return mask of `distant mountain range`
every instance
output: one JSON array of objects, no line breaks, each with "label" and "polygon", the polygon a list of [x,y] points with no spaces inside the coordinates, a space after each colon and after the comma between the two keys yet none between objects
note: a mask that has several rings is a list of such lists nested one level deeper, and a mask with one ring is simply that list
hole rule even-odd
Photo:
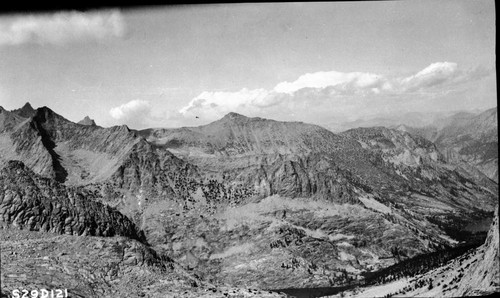
[{"label": "distant mountain range", "polygon": [[325,126],[335,132],[340,132],[359,127],[376,127],[381,126],[400,130],[419,135],[436,144],[440,152],[444,155],[448,162],[455,164],[460,164],[464,167],[472,166],[471,170],[477,169],[494,181],[498,182],[498,130],[497,107],[482,111],[471,112],[467,111],[426,113],[414,112],[384,117],[380,117],[343,123],[332,123]]},{"label": "distant mountain range", "polygon": [[493,180],[498,182],[498,127],[497,108],[493,108],[479,114],[463,113],[459,113],[452,116],[440,119],[432,124],[424,127],[400,126],[397,128],[414,134],[418,134],[435,143],[444,155],[448,162],[456,164],[468,164],[476,168]]},{"label": "distant mountain range", "polygon": [[[138,241],[174,261],[199,283],[219,288],[225,285],[266,289],[343,285],[360,278],[362,272],[381,269],[403,259],[451,247],[476,238],[465,227],[491,218],[498,202],[498,184],[484,175],[488,146],[476,160],[472,157],[484,143],[492,142],[496,113],[443,123],[435,134],[414,130],[410,127],[387,127],[355,128],[337,134],[319,126],[298,122],[283,122],[231,113],[219,120],[203,126],[166,129],[131,130],[127,126],[99,127],[89,119],[80,124],[71,122],[47,107],[34,109],[28,104],[21,109],[8,111],[0,107],[0,165],[4,187],[0,192],[2,223],[5,227],[47,231],[63,234],[110,236],[121,235]],[[476,134],[459,142],[462,147],[458,152],[471,158],[457,162],[442,146],[457,146],[456,135]],[[61,213],[49,213],[55,209],[37,207],[38,202],[46,202],[46,206],[63,205],[65,212],[48,226],[46,221]],[[103,209],[91,217],[88,212],[93,208]]]},{"label": "distant mountain range", "polygon": [[436,125],[443,122],[443,120],[456,115],[468,115],[473,116],[483,112],[482,110],[464,111],[447,111],[423,112],[393,113],[389,115],[381,115],[363,118],[358,119],[354,121],[332,122],[324,124],[324,127],[338,133],[349,129],[363,127],[375,127],[379,126],[390,127],[396,127],[399,125],[409,126],[418,128],[432,125]]}]

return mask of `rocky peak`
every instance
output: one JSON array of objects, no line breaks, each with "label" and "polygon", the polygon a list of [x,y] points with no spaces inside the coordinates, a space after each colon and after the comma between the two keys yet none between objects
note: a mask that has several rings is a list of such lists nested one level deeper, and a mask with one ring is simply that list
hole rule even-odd
[{"label": "rocky peak", "polygon": [[71,122],[62,116],[56,113],[48,107],[45,106],[40,108],[36,109],[32,117],[34,122],[35,122],[39,124],[43,124],[44,127],[54,127],[62,125],[66,125]]},{"label": "rocky peak", "polygon": [[225,122],[229,121],[233,122],[234,121],[247,121],[252,118],[233,112],[231,112],[227,114],[222,118],[221,117],[221,121]]},{"label": "rocky peak", "polygon": [[90,118],[88,117],[90,116],[85,116],[82,120],[78,122],[78,124],[92,126],[97,126],[94,120]]},{"label": "rocky peak", "polygon": [[249,118],[241,114],[234,112],[229,112],[229,113],[224,116],[224,117],[235,118]]},{"label": "rocky peak", "polygon": [[35,109],[33,108],[29,102],[27,102],[22,108],[14,110],[12,110],[12,112],[24,118],[28,118],[32,117],[35,113]]}]

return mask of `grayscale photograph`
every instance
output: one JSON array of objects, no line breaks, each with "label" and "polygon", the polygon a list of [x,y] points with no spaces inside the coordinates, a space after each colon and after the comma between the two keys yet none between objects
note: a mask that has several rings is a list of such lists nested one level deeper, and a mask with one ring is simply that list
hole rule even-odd
[{"label": "grayscale photograph", "polygon": [[498,144],[495,0],[403,0],[399,1],[341,1],[323,2],[164,4],[73,6],[6,10],[0,12],[0,298],[132,297],[171,298],[456,297],[492,297],[500,294]]}]

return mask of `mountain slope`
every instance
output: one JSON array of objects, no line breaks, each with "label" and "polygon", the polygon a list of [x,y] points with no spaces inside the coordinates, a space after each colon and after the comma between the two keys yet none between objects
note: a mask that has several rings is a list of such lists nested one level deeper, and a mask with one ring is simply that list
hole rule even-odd
[{"label": "mountain slope", "polygon": [[[21,160],[37,173],[71,185],[83,185],[91,183],[110,183],[124,189],[137,191],[139,187],[153,188],[157,186],[162,172],[166,171],[163,166],[167,167],[165,161],[172,161],[174,167],[185,167],[184,163],[165,150],[158,152],[147,142],[125,126],[117,126],[109,128],[104,128],[92,125],[82,125],[74,123],[57,114],[45,106],[36,110],[31,118],[21,118],[14,112],[2,112],[3,118],[10,118],[9,123],[0,135],[0,140],[4,146],[0,152],[0,163],[13,159]],[[172,193],[169,185],[163,183],[159,189]]]},{"label": "mountain slope", "polygon": [[0,172],[0,229],[2,269],[1,273],[2,293],[13,294],[13,289],[67,289],[72,297],[114,297],[118,296],[139,297],[227,297],[230,293],[247,297],[283,297],[279,294],[207,283],[186,270],[170,258],[147,245],[144,233],[137,228],[134,223],[114,209],[97,201],[99,195],[81,187],[67,187],[49,178],[45,178],[35,174],[18,161],[10,161]]},{"label": "mountain slope", "polygon": [[52,166],[53,160],[51,153],[45,145],[41,134],[32,127],[31,122],[31,118],[24,118],[12,112],[7,111],[0,107],[0,166],[4,165],[9,160],[22,160],[32,169],[38,173],[52,178],[56,175],[54,167]]},{"label": "mountain slope", "polygon": [[453,246],[474,236],[464,230],[467,226],[491,217],[498,193],[498,186],[490,180],[479,180],[459,167],[447,163],[434,144],[422,138],[401,131],[379,128],[356,129],[338,135],[318,126],[296,122],[282,122],[231,113],[219,120],[204,126],[173,129],[151,129],[135,132],[125,126],[105,128],[75,124],[45,107],[38,109],[31,118],[15,118],[21,120],[0,134],[8,146],[1,158],[22,160],[36,172],[81,189],[104,204],[112,206],[128,217],[144,232],[148,242],[158,251],[168,255],[202,279],[217,284],[271,288],[322,286],[344,284],[361,277],[361,272],[384,268],[401,259]]},{"label": "mountain slope", "polygon": [[[253,282],[267,287],[317,286],[344,283],[364,270],[380,268],[392,264],[397,258],[390,252],[399,246],[407,257],[457,244],[449,235],[466,237],[462,229],[470,223],[489,216],[495,205],[498,186],[492,182],[481,183],[461,169],[446,163],[434,144],[422,138],[395,130],[376,128],[354,130],[337,135],[318,126],[299,123],[280,122],[259,118],[250,118],[232,113],[220,120],[204,126],[175,129],[151,129],[138,132],[155,146],[169,150],[207,175],[211,176],[211,194],[219,200],[221,206],[214,218],[194,219],[200,216],[196,208],[182,215],[189,224],[176,223],[173,212],[162,212],[163,220],[152,215],[147,222],[160,221],[177,232],[165,241],[175,258],[186,260],[192,255],[196,260],[193,266],[203,274],[223,280],[242,283]],[[253,189],[245,199],[232,206],[226,201],[227,185],[238,185]],[[194,247],[182,241],[186,236],[193,240]],[[212,259],[214,254],[228,256],[223,260]],[[339,216],[338,210],[344,210],[344,216]],[[239,240],[233,240],[236,235],[242,235]],[[236,218],[243,223],[233,224]],[[256,265],[248,265],[249,258]],[[342,270],[349,270],[344,276]]]},{"label": "mountain slope", "polygon": [[[263,195],[279,194],[293,197],[317,195],[332,200],[357,202],[353,199],[355,191],[374,192],[383,192],[387,190],[394,192],[404,192],[414,190],[429,193],[428,182],[439,179],[439,187],[434,192],[442,192],[444,182],[449,192],[452,186],[458,189],[463,188],[461,179],[474,179],[458,172],[444,163],[444,159],[435,146],[424,139],[393,130],[383,130],[376,128],[354,130],[338,135],[332,133],[318,126],[291,122],[280,122],[258,118],[249,118],[232,113],[213,123],[201,127],[164,130],[152,130],[140,132],[149,142],[167,149],[187,161],[196,165],[202,170],[223,173],[225,178],[253,186]],[[495,184],[483,185],[496,192]],[[395,149],[386,151],[384,145]],[[480,188],[476,188],[477,193],[483,192]],[[487,209],[492,210],[492,202]],[[375,142],[373,146],[366,142]],[[485,201],[492,201],[491,197]]]}]

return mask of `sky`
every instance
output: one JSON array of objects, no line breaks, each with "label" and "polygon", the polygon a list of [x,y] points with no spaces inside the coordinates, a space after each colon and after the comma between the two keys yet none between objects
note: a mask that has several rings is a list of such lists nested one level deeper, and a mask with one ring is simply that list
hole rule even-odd
[{"label": "sky", "polygon": [[300,121],[319,124],[348,121],[380,115],[458,110],[486,109],[496,106],[495,27],[495,9],[493,0],[414,1],[360,1],[358,2],[209,4],[105,9],[82,12],[72,11],[0,15],[0,106],[9,110],[18,108],[29,102],[35,107],[47,106],[75,123],[88,115],[102,126],[125,124],[132,128],[195,126],[215,121],[230,112],[287,121]]}]

